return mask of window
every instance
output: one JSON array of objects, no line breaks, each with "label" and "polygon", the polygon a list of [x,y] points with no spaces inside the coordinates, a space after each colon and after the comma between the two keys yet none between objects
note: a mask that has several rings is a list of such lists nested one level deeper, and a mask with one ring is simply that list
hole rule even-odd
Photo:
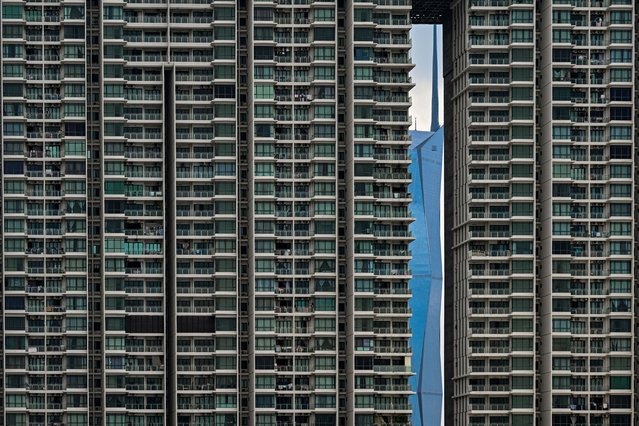
[{"label": "window", "polygon": [[270,66],[256,65],[254,69],[254,75],[255,79],[267,79],[265,80],[273,79],[273,67]]},{"label": "window", "polygon": [[218,7],[214,9],[214,19],[217,20],[222,20],[231,21],[235,19],[235,9],[230,7]]},{"label": "window", "polygon": [[513,48],[511,54],[511,58],[513,62],[532,62],[533,58],[533,54],[532,49],[518,48]]},{"label": "window", "polygon": [[[275,415],[263,414],[257,414],[256,417],[256,426],[276,426],[276,417]],[[266,387],[266,389],[271,389],[275,387],[275,384],[273,384],[273,387]],[[259,378],[263,378],[261,375]]]},{"label": "window", "polygon": [[256,259],[255,262],[255,268],[256,272],[268,272],[270,273],[275,272],[275,264],[273,260],[269,259]]},{"label": "window", "polygon": [[334,158],[335,156],[335,145],[331,144],[315,144],[313,148],[314,149],[314,153],[316,157],[325,157]]},{"label": "window", "polygon": [[273,144],[257,143],[255,143],[255,147],[254,149],[256,158],[257,157],[273,157],[275,153],[275,149]]},{"label": "window", "polygon": [[322,196],[330,196],[335,195],[335,183],[331,182],[317,182],[319,183],[315,183],[315,195]]},{"label": "window", "polygon": [[127,415],[125,414],[107,414],[106,417],[106,422],[107,426],[127,426],[128,422],[127,421]]},{"label": "window", "polygon": [[234,176],[235,174],[235,163],[216,163],[216,176]]},{"label": "window", "polygon": [[256,331],[274,331],[275,329],[275,319],[273,318],[257,318],[256,317],[255,322]]},{"label": "window", "polygon": [[2,19],[23,19],[23,6],[20,4],[2,4]]},{"label": "window", "polygon": [[275,213],[275,206],[273,202],[266,202],[256,201],[255,204],[255,213],[258,214],[267,215],[271,215]]},{"label": "window", "polygon": [[23,30],[22,26],[18,25],[14,25],[4,24],[2,30],[2,37],[6,39],[15,38],[22,39],[23,37]]},{"label": "window", "polygon": [[532,81],[533,77],[533,73],[531,68],[514,68],[511,73],[511,77],[513,81]]},{"label": "window", "polygon": [[315,96],[319,99],[335,99],[335,87],[331,86],[322,85],[319,85],[315,86]]},{"label": "window", "polygon": [[333,22],[335,19],[335,10],[332,8],[323,8],[319,9],[319,8],[315,10],[314,15],[315,21],[326,22]]},{"label": "window", "polygon": [[[76,98],[84,96],[84,84],[66,84],[64,87],[64,96]],[[115,91],[118,85],[105,85],[105,90],[109,95]],[[120,97],[122,97],[123,91],[120,92]],[[122,89],[121,85],[119,89]]]},{"label": "window", "polygon": [[104,26],[103,29],[103,37],[105,40],[109,40],[122,39],[123,32],[123,28],[119,26]]},{"label": "window", "polygon": [[105,45],[104,48],[104,56],[105,58],[114,59],[119,59],[123,57],[123,46],[119,45]]},{"label": "window", "polygon": [[258,60],[272,60],[273,58],[273,49],[272,47],[264,46],[255,46],[254,49],[254,58]]},{"label": "window", "polygon": [[334,119],[335,117],[335,106],[333,105],[316,105],[314,111],[315,118],[321,118]]},{"label": "window", "polygon": [[65,118],[72,117],[85,117],[85,105],[83,104],[68,103],[63,105],[63,115]]},{"label": "window", "polygon": [[630,216],[631,214],[631,205],[627,203],[611,203],[610,206],[610,215],[613,216]]},{"label": "window", "polygon": [[2,71],[3,78],[4,77],[20,77],[24,74],[24,69],[22,65],[18,64],[3,64]]},{"label": "window", "polygon": [[630,63],[632,60],[632,49],[610,49],[610,62],[615,63]]},{"label": "window", "polygon": [[610,193],[611,197],[631,197],[631,186],[628,184],[610,184]]},{"label": "window", "polygon": [[82,6],[65,6],[63,9],[63,13],[64,19],[84,19],[84,7]]},{"label": "window", "polygon": [[256,291],[263,292],[273,292],[275,288],[275,281],[272,279],[263,278],[259,278],[257,279],[256,280]]},{"label": "window", "polygon": [[[86,147],[84,142],[72,141],[65,141],[65,155],[72,156],[85,156],[86,151]],[[81,105],[83,110],[85,105]]]},{"label": "window", "polygon": [[372,80],[373,78],[373,71],[371,67],[365,67],[355,66],[354,71],[354,79],[357,80]]},{"label": "window", "polygon": [[532,23],[533,15],[531,10],[513,10],[512,13],[512,18],[511,19],[512,23]]},{"label": "window", "polygon": [[274,88],[272,85],[266,84],[256,84],[255,83],[254,92],[256,99],[274,99]]},{"label": "window", "polygon": [[630,30],[611,30],[610,33],[610,42],[613,43],[632,43],[632,34]]},{"label": "window", "polygon": [[610,389],[613,390],[619,390],[630,389],[631,383],[631,376],[610,376]]},{"label": "window", "polygon": [[630,82],[632,77],[631,76],[631,69],[625,68],[614,68],[609,70],[611,82]]},{"label": "window", "polygon": [[[70,426],[82,426],[87,424],[87,418],[86,414],[82,413],[75,413],[77,414],[67,413],[67,424]],[[68,403],[67,405],[71,406],[84,407],[87,405],[85,404],[80,404],[76,405]],[[73,397],[78,395],[70,395],[67,397]]]},{"label": "window", "polygon": [[610,120],[618,120],[629,121],[633,118],[631,118],[632,111],[630,107],[610,107]]},{"label": "window", "polygon": [[533,114],[532,107],[518,106],[513,106],[512,109],[512,119],[515,120],[530,120],[533,118]]},{"label": "window", "polygon": [[330,139],[335,138],[336,131],[335,130],[335,126],[332,124],[315,124],[314,127],[314,138],[328,138]]},{"label": "window", "polygon": [[122,7],[114,6],[104,6],[103,9],[103,18],[106,20],[122,20],[123,18],[123,11]]},{"label": "window", "polygon": [[314,59],[317,60],[334,60],[335,58],[335,48],[333,47],[315,47],[315,52]]},{"label": "window", "polygon": [[516,29],[512,30],[512,42],[515,43],[531,43],[533,40],[532,30],[519,29]]},{"label": "window", "polygon": [[235,51],[233,47],[229,46],[215,46],[215,51],[214,55],[215,59],[229,59],[227,60],[235,59]]},{"label": "window", "polygon": [[632,17],[630,12],[624,11],[612,11],[610,14],[610,22],[613,24],[631,24],[632,22]]},{"label": "window", "polygon": [[216,123],[215,126],[215,137],[218,138],[230,138],[235,137],[235,124],[225,123]]},{"label": "window", "polygon": [[82,271],[86,271],[86,259],[84,258],[73,258],[69,259],[66,259],[65,263],[66,271],[72,271],[77,272]]},{"label": "window", "polygon": [[236,408],[237,405],[236,400],[236,395],[232,394],[220,394],[216,395],[216,408]]},{"label": "window", "polygon": [[611,288],[610,292],[613,293],[631,293],[631,283],[629,280],[625,280],[613,279],[614,280],[610,280],[610,288]]},{"label": "window", "polygon": [[5,122],[4,124],[3,135],[6,136],[23,136],[24,134],[24,125],[23,123],[19,123]]},{"label": "window", "polygon": [[254,135],[257,137],[261,137],[270,138],[274,137],[275,132],[274,125],[270,124],[255,124],[254,129]]},{"label": "window", "polygon": [[553,126],[553,139],[560,139],[558,140],[566,139],[570,140],[571,131],[570,127],[560,126]]},{"label": "window", "polygon": [[[216,26],[214,29],[214,36],[215,40],[228,40],[230,41],[235,39],[235,34],[234,27],[230,26],[222,27],[224,26]],[[263,19],[266,20],[270,20],[268,19]]]},{"label": "window", "polygon": [[315,321],[315,330],[318,331],[335,331],[335,327],[336,323],[334,318],[316,318]]},{"label": "window", "polygon": [[257,21],[272,21],[273,19],[273,10],[272,8],[262,7],[255,7],[254,10],[254,20]]},{"label": "window", "polygon": [[628,299],[612,299],[610,300],[611,306],[611,311],[614,312],[630,312],[632,304],[630,300]]},{"label": "window", "polygon": [[8,349],[25,349],[26,345],[26,337],[22,336],[5,336],[5,348]]},{"label": "window", "polygon": [[123,66],[119,64],[105,64],[104,67],[104,77],[107,78],[123,78]]},{"label": "window", "polygon": [[630,266],[630,261],[616,261],[612,260],[614,261],[610,261],[610,273],[613,274],[630,274],[631,267]]},{"label": "window", "polygon": [[610,166],[610,171],[611,177],[616,178],[629,178],[631,177],[631,173],[630,166],[628,165],[617,165],[613,164],[611,165]]},{"label": "window", "polygon": [[24,193],[24,183],[23,181],[19,181],[5,180],[4,184],[5,192],[5,193],[10,194],[19,194]]},{"label": "window", "polygon": [[316,394],[315,397],[315,407],[318,408],[334,408],[336,403],[336,397],[333,395],[322,395]]},{"label": "window", "polygon": [[258,118],[272,118],[274,113],[273,110],[273,105],[256,104],[254,108],[255,108],[255,117]]},{"label": "window", "polygon": [[318,311],[335,311],[335,309],[336,303],[334,298],[326,298],[318,297],[315,301],[315,310]]},{"label": "window", "polygon": [[[334,28],[330,28],[315,27],[314,30],[314,41],[331,41],[335,40],[335,32]],[[360,40],[357,37],[357,31],[363,30],[359,28],[356,28],[355,31],[356,36],[355,39],[356,41]],[[370,31],[370,40],[367,41],[372,41],[372,30],[368,29],[363,29]]]},{"label": "window", "polygon": [[556,43],[570,43],[572,40],[572,33],[570,30],[554,29],[552,32],[553,42]]},{"label": "window", "polygon": [[[256,40],[265,41],[269,41],[273,40],[273,29],[270,27],[254,27],[253,32],[254,30],[254,39]],[[232,27],[228,27],[231,28],[232,30]]]},{"label": "window", "polygon": [[275,190],[274,184],[269,182],[255,182],[255,195],[273,195]]},{"label": "window", "polygon": [[335,164],[333,163],[315,163],[314,168],[314,176],[335,176]]},{"label": "window", "polygon": [[232,65],[216,65],[215,68],[215,78],[218,79],[232,80],[235,79],[235,67]]},{"label": "window", "polygon": [[334,67],[324,66],[316,66],[314,69],[314,76],[316,80],[334,80],[335,78],[335,69]]},{"label": "window", "polygon": [[315,252],[317,253],[321,253],[326,254],[335,253],[335,241],[331,240],[318,240],[314,242],[315,246]]},{"label": "window", "polygon": [[271,395],[257,394],[255,398],[255,404],[256,408],[275,408],[275,399],[274,395]]}]

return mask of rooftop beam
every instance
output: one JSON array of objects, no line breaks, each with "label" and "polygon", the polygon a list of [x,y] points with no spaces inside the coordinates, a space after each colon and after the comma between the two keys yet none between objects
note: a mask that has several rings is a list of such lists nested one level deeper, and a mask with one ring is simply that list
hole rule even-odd
[{"label": "rooftop beam", "polygon": [[451,6],[451,0],[413,0],[411,16],[413,24],[442,24],[444,16]]}]

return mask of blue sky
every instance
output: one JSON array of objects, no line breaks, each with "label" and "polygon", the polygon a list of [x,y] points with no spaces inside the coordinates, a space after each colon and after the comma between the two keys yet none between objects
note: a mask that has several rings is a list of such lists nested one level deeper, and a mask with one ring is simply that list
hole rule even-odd
[{"label": "blue sky", "polygon": [[[439,46],[439,90],[440,99],[442,99],[443,89],[443,80],[441,79],[442,59],[441,52],[442,34],[442,30],[441,26],[428,25],[414,25],[411,32],[412,44],[412,55],[413,63],[416,65],[411,74],[413,81],[416,85],[410,93],[412,100],[411,114],[413,118],[413,124],[417,119],[417,130],[430,130],[431,114],[431,84],[432,78],[433,42],[433,36],[435,28],[437,29],[438,42]],[[439,115],[441,124],[443,122],[443,106],[440,100]],[[414,124],[410,129],[415,129]]]}]

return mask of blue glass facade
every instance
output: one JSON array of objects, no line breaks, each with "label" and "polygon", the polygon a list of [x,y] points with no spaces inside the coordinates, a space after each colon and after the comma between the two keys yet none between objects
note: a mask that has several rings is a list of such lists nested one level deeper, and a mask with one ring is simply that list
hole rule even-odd
[{"label": "blue glass facade", "polygon": [[411,208],[415,220],[411,226],[415,240],[411,245],[412,255],[411,268],[413,275],[410,285],[413,293],[412,304],[413,316],[411,322],[413,333],[412,345],[413,351],[412,365],[415,375],[412,379],[413,390],[417,393],[412,397],[413,417],[413,425],[440,425],[442,405],[442,393],[440,335],[440,319],[442,303],[442,256],[440,207],[442,186],[443,134],[445,128],[441,127],[432,132],[412,131],[411,162],[412,183],[410,189],[413,198]]}]

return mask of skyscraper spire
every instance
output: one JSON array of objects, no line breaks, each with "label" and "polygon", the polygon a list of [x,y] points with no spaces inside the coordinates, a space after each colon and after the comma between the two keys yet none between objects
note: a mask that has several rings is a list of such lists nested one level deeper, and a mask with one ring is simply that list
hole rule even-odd
[{"label": "skyscraper spire", "polygon": [[437,31],[437,27],[433,26],[433,61],[431,78],[432,92],[431,100],[432,98],[431,115],[431,131],[436,132],[440,128],[439,117],[439,97],[438,60],[438,52]]}]

